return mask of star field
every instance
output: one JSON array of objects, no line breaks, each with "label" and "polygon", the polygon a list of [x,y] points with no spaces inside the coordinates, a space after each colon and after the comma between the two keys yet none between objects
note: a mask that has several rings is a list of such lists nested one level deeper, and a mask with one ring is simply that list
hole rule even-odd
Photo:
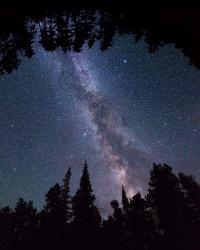
[{"label": "star field", "polygon": [[61,181],[69,165],[72,169],[72,193],[76,190],[81,173],[83,160],[87,159],[98,204],[102,211],[107,210],[110,200],[120,196],[121,185],[125,186],[129,196],[139,191],[145,194],[149,172],[153,162],[169,163],[175,170],[194,174],[198,179],[200,175],[199,165],[200,159],[199,151],[200,145],[200,71],[189,65],[187,60],[182,53],[171,45],[163,47],[154,54],[149,54],[144,42],[134,43],[131,35],[126,36],[117,36],[112,47],[104,52],[100,51],[98,43],[90,50],[85,45],[80,53],[72,52],[65,54],[59,49],[54,52],[47,52],[38,46],[35,54],[31,60],[23,59],[20,68],[11,74],[1,76],[0,85],[0,203],[13,205],[19,196],[32,200],[40,209],[43,205],[44,195],[50,186]]}]

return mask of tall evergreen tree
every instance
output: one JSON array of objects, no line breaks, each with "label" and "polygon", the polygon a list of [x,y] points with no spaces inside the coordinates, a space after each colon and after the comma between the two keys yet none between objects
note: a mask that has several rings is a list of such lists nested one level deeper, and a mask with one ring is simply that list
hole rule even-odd
[{"label": "tall evergreen tree", "polygon": [[154,215],[155,220],[157,220],[159,231],[162,238],[162,248],[165,249],[175,249],[173,250],[181,249],[183,229],[184,198],[183,194],[181,190],[179,179],[172,173],[172,168],[165,164],[163,165],[159,164],[159,165],[154,164],[150,177],[149,188],[147,196],[147,202],[148,208]]},{"label": "tall evergreen tree", "polygon": [[16,248],[16,241],[15,222],[15,217],[14,212],[10,207],[6,206],[7,207],[1,207],[0,210],[0,249],[7,250],[12,250]]},{"label": "tall evergreen tree", "polygon": [[194,176],[190,175],[186,175],[182,173],[179,173],[179,179],[183,190],[186,198],[187,198],[189,203],[194,206],[197,208],[195,209],[200,209],[200,186],[196,181]]},{"label": "tall evergreen tree", "polygon": [[129,207],[129,199],[128,199],[124,188],[122,185],[122,201],[123,211],[126,216],[127,216]]},{"label": "tall evergreen tree", "polygon": [[72,212],[71,209],[71,203],[70,188],[69,186],[71,174],[71,169],[69,168],[63,180],[63,184],[61,187],[58,183],[51,187],[47,194],[45,195],[46,199],[46,204],[43,210],[40,214],[40,237],[44,248],[48,248],[52,249],[59,248],[65,248],[71,246],[71,242],[70,240],[71,236],[70,225]]},{"label": "tall evergreen tree", "polygon": [[63,210],[65,218],[66,223],[70,222],[72,214],[72,208],[70,192],[70,183],[71,173],[71,169],[70,167],[67,171],[65,176],[63,180],[62,192],[61,197],[63,204]]},{"label": "tall evergreen tree", "polygon": [[123,187],[122,188],[122,207],[116,199],[111,202],[111,206],[113,211],[111,215],[101,223],[101,218],[98,210],[95,204],[95,200],[86,161],[85,161],[79,187],[72,200],[70,196],[70,189],[69,185],[71,174],[71,169],[69,168],[63,180],[63,185],[56,184],[50,189],[46,195],[46,203],[43,210],[38,214],[31,201],[27,202],[20,198],[17,203],[14,211],[8,207],[0,207],[0,249],[7,250],[44,249],[52,250],[57,249],[62,250],[67,249],[76,250],[85,249],[92,250],[101,249],[108,250],[112,249],[119,250],[170,250],[200,250],[200,244],[199,236],[200,226],[200,186],[193,176],[180,173],[178,178],[172,171],[172,168],[167,165],[154,165],[151,173],[148,193],[144,200],[139,192],[129,200]]},{"label": "tall evergreen tree", "polygon": [[45,196],[46,204],[44,208],[44,211],[49,214],[57,216],[55,215],[57,215],[61,213],[62,209],[62,198],[61,200],[62,194],[62,190],[59,184],[58,183],[51,187],[50,189],[46,195]]},{"label": "tall evergreen tree", "polygon": [[15,219],[15,227],[16,243],[17,249],[25,249],[29,248],[30,249],[34,249],[35,247],[35,240],[38,223],[37,216],[37,212],[36,208],[33,207],[33,203],[32,201],[26,202],[23,198],[19,198],[14,211]]},{"label": "tall evergreen tree", "polygon": [[145,201],[142,197],[140,193],[135,194],[130,201],[130,205],[127,222],[127,229],[129,236],[129,241],[131,246],[136,250],[142,250],[146,249],[147,244],[146,237],[147,232],[146,221]]},{"label": "tall evergreen tree", "polygon": [[106,249],[110,249],[123,250],[127,249],[127,242],[125,224],[125,217],[123,211],[123,209],[119,206],[119,202],[116,200],[114,200],[110,203],[113,210],[113,212],[112,216],[109,217],[108,220],[104,221],[103,226],[103,236],[104,248]]},{"label": "tall evergreen tree", "polygon": [[50,189],[46,195],[45,194],[46,200],[46,204],[40,215],[40,231],[41,243],[43,248],[48,249],[62,248],[64,244],[65,228],[65,215],[63,210],[62,193],[62,189],[58,183],[51,187]]},{"label": "tall evergreen tree", "polygon": [[200,231],[200,186],[192,175],[186,175],[182,173],[179,173],[179,178],[183,192],[184,192],[185,199],[187,206],[185,213],[184,227],[185,231],[184,244],[185,249],[195,250],[196,249],[200,249],[199,233]]},{"label": "tall evergreen tree", "polygon": [[86,161],[85,161],[83,169],[83,173],[80,182],[80,186],[73,198],[73,219],[72,226],[74,233],[74,244],[76,249],[93,249],[99,247],[99,234],[101,219],[101,217],[97,208],[94,204],[95,198],[93,192],[91,183],[88,171],[88,167]]}]

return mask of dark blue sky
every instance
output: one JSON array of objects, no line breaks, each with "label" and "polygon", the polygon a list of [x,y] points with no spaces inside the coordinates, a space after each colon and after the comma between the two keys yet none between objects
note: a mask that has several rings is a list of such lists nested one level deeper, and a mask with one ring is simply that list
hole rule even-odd
[{"label": "dark blue sky", "polygon": [[199,180],[200,174],[199,164],[200,160],[200,71],[189,65],[188,59],[172,45],[161,48],[154,54],[149,54],[143,42],[135,43],[132,35],[116,37],[113,46],[104,52],[100,51],[98,43],[90,50],[85,46],[79,54],[73,52],[65,54],[61,51],[47,52],[40,47],[36,47],[36,53],[31,60],[23,59],[19,69],[11,74],[1,76],[0,83],[0,203],[13,205],[19,196],[33,200],[36,205],[41,208],[44,200],[44,195],[50,186],[61,181],[68,166],[72,166],[72,193],[77,187],[81,172],[83,161],[87,159],[98,204],[101,209],[106,209],[110,200],[120,196],[121,185],[125,185],[129,196],[138,191],[145,193],[149,172],[153,162],[169,163],[175,170],[194,174]]}]

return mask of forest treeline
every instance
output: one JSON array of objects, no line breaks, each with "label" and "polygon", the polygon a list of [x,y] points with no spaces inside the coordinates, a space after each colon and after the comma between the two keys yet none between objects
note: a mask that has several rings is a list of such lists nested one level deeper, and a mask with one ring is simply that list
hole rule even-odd
[{"label": "forest treeline", "polygon": [[40,45],[47,51],[53,51],[59,48],[66,52],[71,51],[80,52],[83,44],[87,44],[91,48],[97,40],[99,41],[101,50],[105,50],[113,45],[113,39],[116,34],[134,34],[134,38],[136,42],[143,38],[148,48],[149,52],[154,52],[160,47],[166,44],[173,44],[183,52],[197,68],[200,68],[200,51],[199,47],[200,39],[199,25],[200,21],[200,9],[196,8],[156,8],[138,7],[125,1],[106,1],[100,0],[95,6],[95,3],[82,4],[68,3],[66,7],[60,8],[56,5],[49,7],[49,5],[41,6],[31,5],[25,10],[21,7],[15,8],[15,6],[0,9],[0,74],[10,73],[20,65],[23,57],[31,58],[35,52],[35,48]]},{"label": "forest treeline", "polygon": [[79,187],[74,196],[70,195],[70,185],[71,169],[69,168],[63,180],[62,185],[58,183],[51,187],[45,197],[45,204],[43,209],[39,211],[34,207],[32,201],[27,202],[20,197],[13,210],[7,206],[0,209],[0,249],[4,250],[31,250],[35,249],[82,250],[153,250],[200,250],[200,186],[195,180],[193,176],[180,173],[176,175],[172,172],[172,168],[167,165],[154,164],[150,174],[149,187],[146,196],[143,198],[139,192],[129,199],[123,186],[120,201],[114,200],[110,202],[112,209],[112,214],[107,217],[107,219],[103,219],[95,203],[95,196],[92,189],[87,163],[85,161]]}]

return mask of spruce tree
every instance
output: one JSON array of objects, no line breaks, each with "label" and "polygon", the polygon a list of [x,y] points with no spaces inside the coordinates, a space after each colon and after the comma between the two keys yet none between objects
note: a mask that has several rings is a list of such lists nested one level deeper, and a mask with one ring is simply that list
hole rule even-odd
[{"label": "spruce tree", "polygon": [[61,197],[63,205],[63,210],[66,224],[70,222],[71,221],[72,211],[71,203],[70,188],[70,183],[71,173],[71,169],[70,167],[67,171],[65,176],[63,180],[62,192]]},{"label": "spruce tree", "polygon": [[36,208],[33,207],[33,203],[32,201],[26,202],[24,199],[20,198],[18,199],[14,212],[15,222],[14,226],[15,228],[15,232],[16,242],[17,248],[21,249],[25,249],[29,248],[30,249],[34,249],[35,240],[34,237],[36,236],[36,232],[38,223],[37,218],[37,212]]},{"label": "spruce tree", "polygon": [[[104,222],[104,226],[107,231],[110,230],[110,231],[106,238],[106,236],[104,236],[104,244],[106,244],[106,242],[109,242],[109,245],[112,245],[112,249],[120,250],[124,250],[127,249],[127,241],[126,234],[125,221],[125,217],[123,213],[123,209],[119,206],[119,202],[116,200],[114,200],[110,203],[113,210],[113,212],[112,217],[109,218],[105,224]],[[107,226],[107,230],[106,228]]]},{"label": "spruce tree", "polygon": [[159,164],[159,165],[154,164],[150,177],[149,188],[147,196],[147,202],[148,210],[151,211],[158,224],[158,229],[160,233],[162,240],[162,249],[179,249],[182,243],[183,228],[184,208],[184,197],[181,188],[179,180],[176,175],[172,173],[172,168],[165,164],[163,165]]},{"label": "spruce tree", "polygon": [[122,185],[122,203],[123,211],[126,217],[128,214],[129,202],[129,198],[128,200],[124,187]]},{"label": "spruce tree", "polygon": [[65,221],[65,215],[63,209],[62,194],[62,190],[59,184],[58,183],[51,187],[50,189],[46,195],[45,194],[46,200],[46,204],[43,211],[41,212],[40,217],[40,233],[42,248],[47,249],[53,249],[58,248],[58,249],[63,247],[64,243],[65,230],[66,226]]},{"label": "spruce tree", "polygon": [[17,238],[15,226],[16,221],[16,217],[13,210],[10,207],[6,206],[4,207],[0,206],[0,249],[12,250],[15,249]]},{"label": "spruce tree", "polygon": [[73,219],[72,226],[74,233],[74,243],[76,249],[93,249],[99,247],[98,239],[99,234],[101,219],[99,212],[97,208],[94,204],[95,198],[92,187],[88,171],[88,167],[86,161],[85,161],[83,169],[83,173],[80,181],[80,185],[78,190],[73,198]]},{"label": "spruce tree", "polygon": [[145,250],[147,241],[146,240],[147,229],[146,226],[146,217],[145,204],[145,200],[142,198],[140,193],[135,194],[130,201],[130,205],[127,223],[127,230],[130,236],[129,238],[130,242],[130,243],[135,250]]},{"label": "spruce tree", "polygon": [[186,175],[182,173],[179,173],[179,178],[184,195],[187,206],[185,213],[184,227],[185,231],[184,232],[185,236],[183,240],[184,240],[184,249],[189,249],[191,250],[200,249],[199,235],[200,229],[200,186],[192,175]]}]

